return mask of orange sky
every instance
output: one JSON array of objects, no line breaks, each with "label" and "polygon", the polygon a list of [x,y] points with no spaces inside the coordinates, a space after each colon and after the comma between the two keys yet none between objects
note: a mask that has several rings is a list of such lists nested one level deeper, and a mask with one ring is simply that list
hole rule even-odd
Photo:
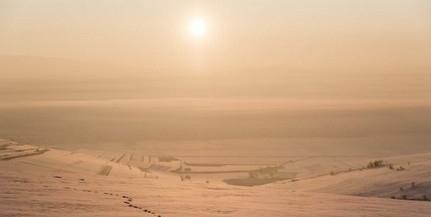
[{"label": "orange sky", "polygon": [[[124,1],[102,0],[95,1],[79,0],[70,1],[58,0],[0,0],[0,54],[54,57],[78,60],[92,60],[153,68],[188,69],[202,70],[265,66],[290,66],[307,69],[330,69],[353,70],[378,69],[389,70],[403,68],[410,69],[431,67],[431,2],[426,0],[420,1],[375,0],[365,1],[315,1],[249,1]],[[208,33],[198,41],[189,35],[187,25],[193,17],[200,17],[207,22]]]}]

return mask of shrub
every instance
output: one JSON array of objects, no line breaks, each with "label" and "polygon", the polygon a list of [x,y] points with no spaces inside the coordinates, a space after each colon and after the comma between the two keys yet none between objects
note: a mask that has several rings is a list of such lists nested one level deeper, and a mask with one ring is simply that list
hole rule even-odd
[{"label": "shrub", "polygon": [[382,160],[377,160],[373,162],[373,164],[375,168],[380,167],[382,167],[384,165]]},{"label": "shrub", "polygon": [[369,165],[368,163],[367,168],[376,168],[383,167],[384,165],[383,161],[381,160],[376,160],[373,162],[369,162]]},{"label": "shrub", "polygon": [[427,195],[423,195],[423,199],[424,201],[428,201]]},{"label": "shrub", "polygon": [[401,198],[405,200],[407,199],[407,195],[403,194],[402,196],[401,194]]}]

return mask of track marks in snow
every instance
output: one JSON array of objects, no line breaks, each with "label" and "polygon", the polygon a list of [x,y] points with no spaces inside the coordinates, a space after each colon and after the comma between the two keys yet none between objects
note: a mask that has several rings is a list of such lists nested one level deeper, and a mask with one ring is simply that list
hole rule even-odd
[{"label": "track marks in snow", "polygon": [[120,195],[116,193],[106,192],[98,191],[94,190],[84,189],[72,188],[67,186],[63,188],[65,189],[79,191],[87,193],[102,194],[109,196],[115,197],[122,201],[122,202],[126,207],[138,210],[139,211],[141,211],[147,215],[145,216],[149,216],[162,217],[162,215],[160,214],[158,214],[154,211],[149,209],[142,206],[137,205],[134,201],[135,201],[132,197],[125,195]]}]

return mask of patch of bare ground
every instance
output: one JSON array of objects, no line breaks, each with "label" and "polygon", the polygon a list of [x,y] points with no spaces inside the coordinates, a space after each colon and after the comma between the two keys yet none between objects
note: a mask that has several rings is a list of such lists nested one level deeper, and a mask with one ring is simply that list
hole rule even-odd
[{"label": "patch of bare ground", "polygon": [[31,156],[44,154],[46,152],[50,150],[48,149],[38,149],[34,150],[34,152],[29,152],[31,153],[25,152],[22,153],[24,154],[13,155],[9,156],[5,156],[1,158],[0,159],[1,160],[5,161],[10,160],[12,160],[18,158],[27,157]]},{"label": "patch of bare ground", "polygon": [[112,169],[112,166],[108,165],[103,165],[97,174],[99,175],[108,176]]}]

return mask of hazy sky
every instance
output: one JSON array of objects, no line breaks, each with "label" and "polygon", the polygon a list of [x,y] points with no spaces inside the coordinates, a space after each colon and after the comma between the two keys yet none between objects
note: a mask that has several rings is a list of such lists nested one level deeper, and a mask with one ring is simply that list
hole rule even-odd
[{"label": "hazy sky", "polygon": [[[153,139],[194,139],[324,137],[409,135],[413,137],[405,144],[411,144],[423,136],[429,141],[431,125],[430,117],[431,69],[431,1],[397,0],[303,0],[293,1],[283,0],[175,1],[159,0],[152,1],[136,0],[0,0],[0,131],[4,137],[19,138],[33,142],[49,143],[110,141],[131,142]],[[198,17],[206,26],[206,32],[199,37],[193,35],[190,26]]]},{"label": "hazy sky", "polygon": [[[312,0],[300,1],[276,0],[194,1],[88,0],[0,0],[0,54],[54,57],[79,60],[92,60],[148,67],[197,69],[246,67],[283,65],[309,69],[369,69],[430,68],[431,56],[431,1],[425,0],[342,0]],[[198,39],[191,36],[188,29],[189,22],[196,16],[206,21],[207,29],[206,35]]]}]

